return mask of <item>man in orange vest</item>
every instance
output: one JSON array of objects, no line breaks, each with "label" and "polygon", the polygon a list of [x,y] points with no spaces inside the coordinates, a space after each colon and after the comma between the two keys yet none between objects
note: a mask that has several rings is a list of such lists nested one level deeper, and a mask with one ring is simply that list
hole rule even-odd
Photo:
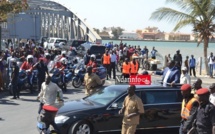
[{"label": "man in orange vest", "polygon": [[191,94],[191,86],[189,84],[185,84],[181,86],[181,91],[183,98],[181,112],[181,118],[182,116],[181,125],[179,130],[179,134],[187,134],[187,133],[192,127],[192,125],[194,121],[196,118],[197,113],[199,105],[199,103],[197,99],[195,98],[193,94]]},{"label": "man in orange vest", "polygon": [[111,74],[110,73],[110,65],[111,61],[110,54],[109,55],[108,51],[107,49],[104,55],[103,54],[102,61],[103,65],[107,70],[107,74],[108,72],[107,79],[108,81],[108,74],[110,78]]},{"label": "man in orange vest", "polygon": [[128,57],[127,59],[126,57],[125,61],[122,66],[122,76],[124,76],[124,78],[129,78],[130,76],[131,65],[130,65]]},{"label": "man in orange vest", "polygon": [[139,66],[139,65],[135,58],[134,57],[130,64],[131,66],[131,75],[137,75],[138,74]]}]

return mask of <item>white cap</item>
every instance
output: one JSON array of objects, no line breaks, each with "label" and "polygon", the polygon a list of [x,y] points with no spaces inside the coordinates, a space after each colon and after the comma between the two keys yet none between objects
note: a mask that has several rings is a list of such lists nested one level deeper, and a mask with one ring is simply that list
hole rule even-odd
[{"label": "white cap", "polygon": [[29,55],[28,54],[27,59],[32,58],[33,58],[33,55]]},{"label": "white cap", "polygon": [[187,67],[182,67],[182,70],[187,71]]}]

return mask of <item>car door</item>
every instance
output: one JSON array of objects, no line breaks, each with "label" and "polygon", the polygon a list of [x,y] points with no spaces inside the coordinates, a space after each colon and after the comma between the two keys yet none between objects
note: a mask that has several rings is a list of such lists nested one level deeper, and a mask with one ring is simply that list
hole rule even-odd
[{"label": "car door", "polygon": [[[105,120],[104,121],[100,121],[98,125],[99,132],[100,131],[111,131],[109,130],[116,131],[121,131],[122,124],[123,114],[119,115],[118,113],[121,108],[122,108],[124,100],[127,95],[128,94],[123,94],[125,95],[119,96],[119,98],[114,101],[107,109],[104,113],[101,113],[101,114]],[[141,93],[140,91],[136,91],[135,94],[140,97],[141,97]],[[117,104],[117,107],[112,107],[110,106],[114,105]]]},{"label": "car door", "polygon": [[141,119],[140,118],[140,123],[138,126],[139,129],[156,128],[174,127],[178,127],[180,124],[181,116],[180,118],[181,103],[182,97],[180,91],[181,90],[171,89],[163,89],[161,90],[146,90],[142,92],[142,98],[145,104],[144,105],[145,112]]}]

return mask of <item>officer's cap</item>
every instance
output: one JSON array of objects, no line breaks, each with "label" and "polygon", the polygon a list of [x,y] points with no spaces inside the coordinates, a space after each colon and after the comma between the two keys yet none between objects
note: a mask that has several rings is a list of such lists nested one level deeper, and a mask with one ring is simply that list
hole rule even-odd
[{"label": "officer's cap", "polygon": [[59,109],[55,107],[50,105],[44,105],[43,108],[44,110],[52,112],[57,112],[58,110]]},{"label": "officer's cap", "polygon": [[201,95],[203,95],[209,93],[209,90],[206,88],[202,88],[198,90],[197,89],[196,94]]},{"label": "officer's cap", "polygon": [[191,85],[189,84],[183,84],[181,87],[181,91],[184,91],[191,90]]}]

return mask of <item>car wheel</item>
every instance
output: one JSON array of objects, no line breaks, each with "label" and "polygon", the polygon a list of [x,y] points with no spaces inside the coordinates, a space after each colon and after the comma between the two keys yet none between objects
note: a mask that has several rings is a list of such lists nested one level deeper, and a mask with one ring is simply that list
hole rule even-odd
[{"label": "car wheel", "polygon": [[71,127],[68,134],[92,134],[93,133],[91,125],[86,121],[79,121],[77,122],[72,126]]}]

